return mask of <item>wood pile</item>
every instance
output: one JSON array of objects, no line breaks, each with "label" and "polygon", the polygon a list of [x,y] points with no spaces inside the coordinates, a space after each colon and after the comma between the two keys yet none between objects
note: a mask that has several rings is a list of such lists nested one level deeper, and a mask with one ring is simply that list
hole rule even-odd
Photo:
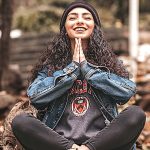
[{"label": "wood pile", "polygon": [[[149,58],[142,61],[138,61],[137,59],[137,67],[138,65],[136,81],[137,87],[137,92],[136,96],[132,98],[128,104],[126,104],[120,108],[120,111],[126,107],[132,104],[140,106],[145,112],[146,114],[146,121],[145,126],[138,140],[142,143],[143,147],[143,150],[149,150],[150,148],[150,66],[150,58]],[[129,56],[121,56],[120,59],[123,60],[124,63],[127,67],[129,71],[130,69],[130,60]],[[132,81],[132,78],[131,79]]]},{"label": "wood pile", "polygon": [[13,96],[9,94],[4,91],[3,91],[1,92],[0,93],[0,150],[2,150],[2,135],[4,128],[3,126],[4,120],[8,114],[9,112],[15,104],[17,101],[17,100],[16,96]]},{"label": "wood pile", "polygon": [[139,138],[144,144],[143,145],[144,150],[146,150],[150,149],[150,59],[145,60],[147,61],[142,62],[138,62],[138,67],[137,80],[137,84],[138,88],[137,95],[139,96],[137,100],[139,104],[143,109],[146,113],[146,115],[147,117],[145,126],[141,135]]}]

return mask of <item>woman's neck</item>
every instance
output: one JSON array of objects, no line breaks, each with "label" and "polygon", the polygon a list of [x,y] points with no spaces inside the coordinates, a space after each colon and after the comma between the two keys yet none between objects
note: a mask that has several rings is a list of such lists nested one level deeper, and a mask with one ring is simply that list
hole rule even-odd
[{"label": "woman's neck", "polygon": [[[83,51],[86,51],[88,47],[88,40],[87,39],[83,40],[82,38],[81,43],[82,41],[82,47]],[[71,45],[72,55],[75,48],[75,39],[71,39],[70,42],[71,40]]]}]

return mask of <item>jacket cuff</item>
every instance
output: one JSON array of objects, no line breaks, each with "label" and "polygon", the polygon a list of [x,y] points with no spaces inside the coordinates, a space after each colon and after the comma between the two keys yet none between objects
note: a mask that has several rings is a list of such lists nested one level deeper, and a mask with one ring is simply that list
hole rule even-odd
[{"label": "jacket cuff", "polygon": [[80,67],[80,63],[79,63],[75,61],[71,61],[74,63],[79,67]]},{"label": "jacket cuff", "polygon": [[89,142],[87,141],[82,144],[86,146],[91,150],[96,150],[95,147]]},{"label": "jacket cuff", "polygon": [[82,74],[85,78],[89,78],[96,70],[96,69],[99,67],[90,63],[85,60],[85,62],[84,60],[81,64],[81,70]]},{"label": "jacket cuff", "polygon": [[80,69],[78,64],[77,63],[77,62],[72,61],[68,66],[63,69],[63,71],[65,74],[66,75],[71,75],[74,79],[78,79],[76,78],[78,77],[80,73]]}]

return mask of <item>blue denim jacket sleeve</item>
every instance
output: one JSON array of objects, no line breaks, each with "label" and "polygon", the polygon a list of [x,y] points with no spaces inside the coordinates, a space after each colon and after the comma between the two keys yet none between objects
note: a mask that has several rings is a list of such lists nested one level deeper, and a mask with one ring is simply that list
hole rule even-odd
[{"label": "blue denim jacket sleeve", "polygon": [[55,99],[59,97],[63,94],[69,89],[70,89],[79,74],[79,66],[73,62],[66,67],[62,70],[57,70],[59,71],[54,72],[52,76],[48,76],[48,68],[46,67],[41,71],[39,72],[37,77],[31,84],[28,88],[27,91],[27,95],[28,95],[30,99],[32,104],[38,109],[46,107],[48,103]]},{"label": "blue denim jacket sleeve", "polygon": [[109,72],[103,71],[101,70],[99,66],[96,66],[87,62],[88,61],[85,61],[81,63],[81,71],[83,75],[89,84],[95,88],[100,90],[104,92],[106,94],[111,96],[112,100],[117,103],[121,105],[122,104],[124,104],[135,94],[136,90],[136,84],[130,80],[127,79],[119,76],[115,74]]}]

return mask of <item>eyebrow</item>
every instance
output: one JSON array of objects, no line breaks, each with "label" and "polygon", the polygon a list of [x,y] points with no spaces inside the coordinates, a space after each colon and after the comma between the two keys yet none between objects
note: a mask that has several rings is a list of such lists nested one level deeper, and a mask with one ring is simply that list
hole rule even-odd
[{"label": "eyebrow", "polygon": [[[78,15],[78,13],[72,13],[68,14],[68,16],[71,15]],[[91,15],[92,17],[92,14],[90,13],[84,13],[81,15]]]}]

